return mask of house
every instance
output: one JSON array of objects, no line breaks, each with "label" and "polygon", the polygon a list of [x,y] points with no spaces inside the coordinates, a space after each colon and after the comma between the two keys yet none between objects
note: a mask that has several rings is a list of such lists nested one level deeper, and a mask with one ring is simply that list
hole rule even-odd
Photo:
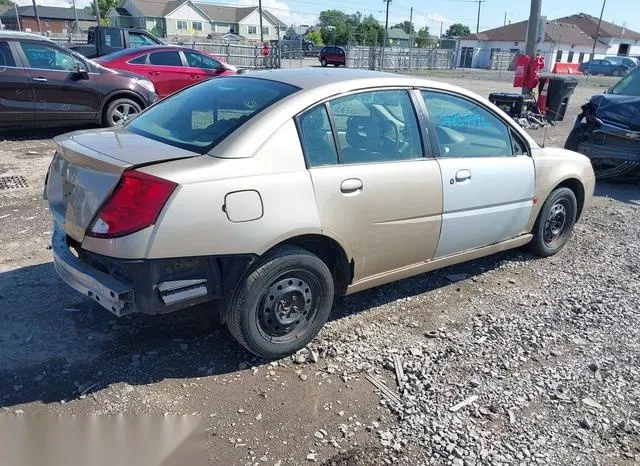
[{"label": "house", "polygon": [[409,47],[410,35],[406,33],[403,29],[399,28],[392,28],[387,30],[387,42],[389,46],[398,47]]},{"label": "house", "polygon": [[[261,37],[259,32],[260,22],[259,10],[257,6],[243,7],[238,7],[185,0],[170,1],[156,0],[124,0],[119,7],[109,10],[107,16],[110,20],[112,25],[123,27],[142,27],[161,37],[190,36],[198,37],[219,36],[240,36],[252,41],[259,41]],[[262,13],[263,37],[265,41],[274,40],[285,33],[286,25],[274,15],[263,8]]]},{"label": "house", "polygon": [[[458,62],[458,66],[465,68],[481,68],[486,69],[492,67],[492,60],[506,52],[514,55],[519,52],[525,52],[528,21],[522,21],[468,36],[460,39]],[[552,71],[556,63],[580,63],[590,60],[594,39],[576,25],[557,21],[545,21],[543,39],[538,44],[537,51],[545,57],[545,71]],[[601,43],[596,43],[596,55],[602,56],[607,52],[607,46]]]},{"label": "house", "polygon": [[[73,32],[86,32],[90,26],[96,26],[96,17],[84,10],[77,9],[75,13],[73,8],[42,6],[38,6],[37,11],[40,19],[40,23],[42,32],[52,34],[67,34]],[[38,25],[35,13],[32,5],[17,7],[18,19],[16,16],[16,9],[12,7],[1,13],[0,14],[0,20],[6,29],[16,30],[20,29],[27,32],[38,32]],[[76,12],[77,14],[78,23],[76,27]]]},{"label": "house", "polygon": [[621,56],[640,56],[640,33],[630,30],[623,26],[619,26],[603,20],[598,31],[598,24],[599,18],[583,13],[569,16],[556,20],[560,22],[573,24],[578,27],[592,38],[596,37],[597,30],[598,40],[607,46],[606,55]]}]

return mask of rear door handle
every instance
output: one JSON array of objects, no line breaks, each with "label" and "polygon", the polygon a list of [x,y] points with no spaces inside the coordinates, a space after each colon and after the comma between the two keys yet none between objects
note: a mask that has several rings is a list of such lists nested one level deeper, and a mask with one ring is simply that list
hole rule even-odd
[{"label": "rear door handle", "polygon": [[156,71],[150,71],[149,74],[151,76],[156,76],[160,75],[160,73]]},{"label": "rear door handle", "polygon": [[471,179],[471,171],[466,169],[463,169],[456,172],[455,179],[456,182],[463,182]]},{"label": "rear door handle", "polygon": [[345,179],[341,184],[341,192],[347,194],[355,193],[363,189],[363,184],[361,180],[356,178],[351,178],[349,179]]},{"label": "rear door handle", "polygon": [[192,74],[191,77],[193,79],[200,79],[200,75],[194,74]]},{"label": "rear door handle", "polygon": [[32,81],[41,82],[48,82],[48,79],[43,77],[31,77]]}]

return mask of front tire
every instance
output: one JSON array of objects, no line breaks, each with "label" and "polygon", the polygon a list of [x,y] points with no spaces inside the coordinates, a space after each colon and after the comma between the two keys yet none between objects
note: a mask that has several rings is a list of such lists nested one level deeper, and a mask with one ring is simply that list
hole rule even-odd
[{"label": "front tire", "polygon": [[332,309],[334,296],[334,285],[331,273],[323,261],[304,249],[297,247],[282,247],[269,254],[259,261],[249,274],[239,285],[225,311],[225,320],[230,332],[238,342],[251,352],[266,359],[282,358],[295,352],[307,345],[318,333],[326,322]]},{"label": "front tire", "polygon": [[324,58],[320,60],[320,62],[322,67],[326,67],[328,63],[326,59],[325,60]]},{"label": "front tire", "polygon": [[132,117],[143,111],[137,102],[127,98],[121,98],[110,102],[105,111],[103,117],[103,126],[108,127],[120,126],[127,122]]},{"label": "front tire", "polygon": [[562,187],[553,191],[544,203],[536,221],[534,226],[533,233],[534,237],[530,245],[532,252],[541,257],[548,257],[556,254],[564,247],[571,237],[576,220],[578,207],[576,198],[574,193],[570,188]]}]

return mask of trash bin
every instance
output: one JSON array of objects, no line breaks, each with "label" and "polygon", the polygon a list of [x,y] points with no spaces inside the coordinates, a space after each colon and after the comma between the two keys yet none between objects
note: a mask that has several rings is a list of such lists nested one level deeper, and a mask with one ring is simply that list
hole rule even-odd
[{"label": "trash bin", "polygon": [[563,121],[570,97],[573,93],[578,83],[578,79],[568,76],[548,75],[541,77],[539,85],[539,92],[541,92],[545,80],[549,81],[547,92],[547,118],[552,121]]}]

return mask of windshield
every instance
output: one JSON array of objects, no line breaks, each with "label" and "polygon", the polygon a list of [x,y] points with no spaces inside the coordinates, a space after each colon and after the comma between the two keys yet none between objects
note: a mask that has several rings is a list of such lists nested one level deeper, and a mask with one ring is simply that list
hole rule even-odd
[{"label": "windshield", "polygon": [[279,82],[249,77],[232,76],[218,78],[206,81],[171,96],[152,107],[125,126],[129,131],[154,140],[201,154],[205,154],[219,143],[227,136],[255,115],[298,90],[296,87]]},{"label": "windshield", "polygon": [[617,83],[610,89],[609,93],[617,95],[640,96],[640,68],[636,68],[628,74]]}]

